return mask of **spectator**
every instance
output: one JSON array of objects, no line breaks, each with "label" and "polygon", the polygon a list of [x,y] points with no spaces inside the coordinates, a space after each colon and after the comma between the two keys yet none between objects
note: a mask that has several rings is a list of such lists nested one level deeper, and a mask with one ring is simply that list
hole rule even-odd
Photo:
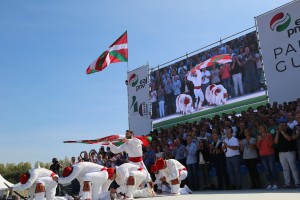
[{"label": "spectator", "polygon": [[210,157],[209,150],[207,146],[207,141],[200,140],[199,143],[199,148],[196,153],[198,166],[201,172],[202,172],[203,182],[203,187],[200,186],[201,185],[199,182],[199,185],[201,189],[205,190],[209,190],[210,188],[209,171],[209,165]]},{"label": "spectator", "polygon": [[260,189],[261,187],[259,175],[256,169],[258,161],[258,155],[256,149],[256,139],[251,136],[251,132],[250,129],[245,129],[244,133],[245,135],[245,139],[242,140],[240,146],[240,148],[243,153],[243,161],[247,168],[248,169],[251,182],[251,189]]},{"label": "spectator", "polygon": [[174,113],[173,102],[174,102],[173,93],[173,86],[172,82],[170,78],[167,78],[167,82],[164,86],[165,95],[165,99],[167,107],[167,114],[169,115]]},{"label": "spectator", "polygon": [[218,188],[219,190],[223,190],[224,188],[224,180],[227,184],[228,187],[228,180],[226,170],[226,164],[224,151],[222,151],[222,141],[218,138],[219,136],[218,129],[216,128],[212,130],[212,142],[209,146],[211,157],[211,164],[215,169],[217,174]]},{"label": "spectator", "polygon": [[70,165],[71,167],[76,164],[76,159],[73,155],[73,157],[71,157],[71,161]]},{"label": "spectator", "polygon": [[244,93],[243,85],[242,80],[242,70],[243,72],[242,64],[235,54],[233,54],[232,57],[232,61],[233,61],[230,66],[233,83],[235,96],[236,98],[239,94],[240,91],[240,95],[243,95]]},{"label": "spectator", "polygon": [[276,130],[276,135],[274,141],[275,144],[278,144],[279,155],[279,159],[283,169],[284,178],[285,180],[285,184],[282,188],[289,188],[291,187],[290,178],[290,169],[291,171],[294,179],[295,185],[296,188],[300,188],[298,171],[296,165],[296,145],[294,139],[293,141],[292,130],[288,128],[286,123],[282,121],[279,125],[277,132]]},{"label": "spectator", "polygon": [[157,110],[158,106],[157,97],[157,92],[155,88],[156,87],[151,87],[150,95],[150,99],[149,102],[151,103],[152,107],[152,119],[158,118],[157,117]]},{"label": "spectator", "polygon": [[241,183],[240,170],[240,165],[239,154],[240,156],[239,147],[239,143],[237,139],[238,138],[233,137],[232,134],[233,129],[229,126],[227,127],[226,128],[226,138],[223,142],[223,146],[222,148],[225,152],[226,159],[226,163],[229,177],[231,186],[231,189],[241,189]]},{"label": "spectator", "polygon": [[262,55],[260,53],[256,53],[255,55],[256,61],[257,73],[257,77],[258,87],[261,91],[263,89],[264,79],[263,74],[263,70]]},{"label": "spectator", "polygon": [[180,93],[181,95],[181,88],[180,90],[181,86],[181,83],[179,79],[178,80],[178,76],[174,76],[173,87],[174,95],[176,100],[176,98]]},{"label": "spectator", "polygon": [[287,116],[288,121],[287,126],[291,129],[293,130],[295,126],[299,125],[298,124],[297,120],[296,120],[294,115],[292,114],[294,113],[288,113]]},{"label": "spectator", "polygon": [[296,142],[296,144],[298,152],[298,161],[300,161],[300,114],[299,112],[296,116],[296,119],[298,123],[294,128],[293,133],[293,140],[297,141]]},{"label": "spectator", "polygon": [[[202,80],[201,89],[204,93],[206,90],[206,89],[210,84],[211,73],[205,68],[203,68],[202,71]],[[205,99],[203,103],[203,106],[207,104],[207,101],[205,96]]]},{"label": "spectator", "polygon": [[88,153],[86,151],[82,152],[84,153],[83,161],[86,162],[90,162],[90,158]]},{"label": "spectator", "polygon": [[264,125],[260,125],[259,128],[259,134],[258,134],[256,146],[259,151],[260,158],[265,170],[266,170],[267,174],[268,185],[266,189],[278,189],[277,182],[278,177],[275,168],[275,151],[273,147],[273,139],[272,134],[268,131],[266,126]]},{"label": "spectator", "polygon": [[196,190],[197,188],[197,160],[196,156],[197,146],[196,144],[192,142],[192,138],[193,137],[189,136],[187,138],[187,145],[185,151],[185,152],[187,156],[186,161],[188,172],[188,180],[189,186],[192,190]]},{"label": "spectator", "polygon": [[155,159],[162,158],[164,158],[164,153],[162,148],[159,144],[156,148]]},{"label": "spectator", "polygon": [[215,62],[212,66],[212,70],[210,71],[211,75],[211,84],[220,84],[221,80],[220,79],[220,72],[218,68],[216,68],[216,64]]},{"label": "spectator", "polygon": [[155,160],[155,151],[153,150],[151,145],[149,145],[147,146],[147,150],[143,155],[143,157],[144,163],[147,168],[147,169],[151,169],[149,168],[154,164]]},{"label": "spectator", "polygon": [[177,138],[175,142],[176,142],[176,146],[173,147],[173,153],[172,151],[173,157],[177,160],[183,165],[186,165],[185,149],[185,147],[182,143],[182,139]]},{"label": "spectator", "polygon": [[97,156],[97,164],[104,166],[105,162],[104,164],[103,155],[100,153],[98,153]]},{"label": "spectator", "polygon": [[[62,165],[58,162],[57,158],[53,158],[52,161],[52,165],[50,166],[50,170],[59,176],[61,175],[60,170],[61,172]],[[56,192],[55,196],[58,196],[59,195],[59,191],[60,191],[59,187],[56,187]]]},{"label": "spectator", "polygon": [[220,69],[219,74],[220,72],[221,82],[222,84],[225,88],[226,89],[229,96],[231,99],[232,94],[231,89],[231,80],[230,69],[231,71],[230,66],[230,64],[226,63],[227,64],[223,64]]},{"label": "spectator", "polygon": [[160,117],[164,117],[165,115],[165,109],[164,107],[165,103],[164,90],[163,90],[161,85],[159,85],[159,89],[157,94],[159,105],[159,109]]},{"label": "spectator", "polygon": [[244,89],[246,94],[252,93],[257,90],[256,67],[256,60],[255,56],[253,52],[250,52],[250,48],[248,46],[246,47],[245,48],[245,53],[243,57],[242,58],[242,64],[244,68]]}]

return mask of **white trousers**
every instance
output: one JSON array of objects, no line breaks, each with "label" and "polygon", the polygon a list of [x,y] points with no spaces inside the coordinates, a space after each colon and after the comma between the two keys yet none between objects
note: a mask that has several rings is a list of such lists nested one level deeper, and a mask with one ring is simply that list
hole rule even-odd
[{"label": "white trousers", "polygon": [[56,199],[55,194],[56,192],[57,182],[53,181],[52,177],[40,177],[42,178],[38,178],[36,183],[39,184],[39,183],[43,185],[45,188],[45,192],[43,192],[35,193],[35,200],[44,200],[45,194],[46,192],[46,199],[49,200],[54,200]]},{"label": "white trousers", "polygon": [[290,186],[290,169],[291,171],[296,185],[299,184],[299,176],[298,171],[296,165],[296,152],[294,151],[292,152],[279,152],[279,159],[283,169],[283,173],[285,181],[285,185],[288,186]]},{"label": "white trousers", "polygon": [[[194,89],[194,94],[196,99],[195,106],[196,107],[201,108],[202,103],[204,100],[204,95],[201,89]],[[198,98],[200,98],[200,101],[198,105],[198,102]]]},{"label": "white trousers", "polygon": [[173,185],[171,184],[171,180],[167,180],[167,183],[169,183],[171,190],[171,194],[179,194],[183,193],[186,194],[185,191],[187,191],[183,188],[180,188],[180,185],[181,181],[187,178],[187,174],[188,174],[186,170],[180,170],[179,173],[179,184]]},{"label": "white trousers", "polygon": [[112,181],[110,180],[108,180],[108,175],[106,171],[101,171],[97,172],[92,172],[88,173],[83,176],[83,182],[87,181],[90,182],[91,191],[83,191],[82,194],[82,198],[85,199],[91,198],[93,200],[99,200],[101,195],[101,192],[107,192],[110,185]]},{"label": "white trousers", "polygon": [[139,187],[146,178],[147,176],[147,172],[144,170],[140,170],[142,171],[133,171],[129,172],[129,176],[133,176],[135,178],[135,182],[134,185],[127,185],[127,179],[124,185],[120,185],[120,187],[116,189],[118,193],[125,193],[125,194],[127,198],[140,197],[148,197],[150,196],[146,193],[148,189],[139,190]]},{"label": "white trousers", "polygon": [[234,84],[234,88],[235,96],[239,95],[238,94],[238,89],[239,89],[241,94],[244,94],[242,79],[242,75],[243,74],[240,73],[232,75],[233,82]]},{"label": "white trousers", "polygon": [[159,101],[159,107],[160,117],[164,117],[165,116],[164,105],[164,101]]},{"label": "white trousers", "polygon": [[147,175],[145,181],[145,183],[147,183],[151,181],[152,181],[151,177],[143,161],[139,162],[134,162],[130,161],[128,162],[138,166],[142,168],[146,171]]}]

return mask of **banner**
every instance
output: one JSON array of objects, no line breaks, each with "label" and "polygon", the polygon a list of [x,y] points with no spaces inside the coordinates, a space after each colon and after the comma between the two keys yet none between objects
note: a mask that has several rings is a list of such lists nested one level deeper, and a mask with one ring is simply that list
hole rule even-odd
[{"label": "banner", "polygon": [[300,75],[300,1],[294,1],[284,6],[271,11],[260,16],[256,17],[259,38],[265,71],[268,90],[268,94],[270,102],[276,101],[281,103],[284,102],[295,101],[300,95],[299,79]]},{"label": "banner", "polygon": [[127,83],[128,95],[128,101],[129,123],[129,129],[134,131],[135,135],[144,135],[149,134],[151,128],[151,124],[149,104],[149,82],[148,77],[149,67],[150,66],[146,65],[129,72],[128,73]]}]

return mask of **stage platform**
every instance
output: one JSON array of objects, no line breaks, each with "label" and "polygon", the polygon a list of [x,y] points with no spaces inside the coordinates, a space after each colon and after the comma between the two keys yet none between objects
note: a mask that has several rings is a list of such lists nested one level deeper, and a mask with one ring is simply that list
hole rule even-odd
[{"label": "stage platform", "polygon": [[192,194],[175,196],[159,195],[157,197],[151,198],[147,198],[145,199],[160,200],[187,200],[185,199],[192,200],[246,200],[299,200],[300,198],[300,189],[289,189],[267,190],[263,189],[257,190],[252,190],[248,189],[250,190],[234,190],[212,191],[207,192],[203,191],[198,191]]}]

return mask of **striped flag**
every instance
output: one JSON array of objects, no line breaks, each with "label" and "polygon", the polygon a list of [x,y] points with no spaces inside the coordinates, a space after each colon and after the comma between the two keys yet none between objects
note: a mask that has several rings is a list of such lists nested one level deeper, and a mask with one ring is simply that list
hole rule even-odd
[{"label": "striped flag", "polygon": [[[97,139],[91,140],[85,140],[69,141],[65,141],[62,143],[76,143],[93,144],[108,145],[108,140],[117,146],[118,146],[122,144],[122,140],[126,138],[125,135],[111,135],[109,136]],[[136,138],[142,141],[143,145],[144,146],[148,146],[151,141],[152,141],[152,137],[150,136],[133,136]]]},{"label": "striped flag", "polygon": [[127,31],[123,34],[105,51],[91,64],[89,66],[86,71],[87,74],[89,74],[101,71],[106,68],[109,64],[119,62],[128,62],[128,46]]}]

